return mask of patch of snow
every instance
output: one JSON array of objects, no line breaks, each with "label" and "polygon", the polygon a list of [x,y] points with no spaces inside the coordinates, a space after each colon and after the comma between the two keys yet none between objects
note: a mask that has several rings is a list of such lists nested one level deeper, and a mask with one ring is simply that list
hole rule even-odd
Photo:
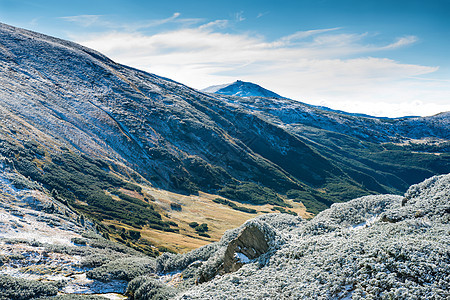
[{"label": "patch of snow", "polygon": [[238,261],[238,262],[242,263],[246,264],[244,263],[249,263],[251,260],[245,255],[241,253],[237,252],[234,253],[234,259],[235,257]]},{"label": "patch of snow", "polygon": [[182,272],[181,270],[178,270],[174,271],[166,273],[159,275],[159,280],[164,283],[171,286],[176,286],[180,284],[183,280]]},{"label": "patch of snow", "polygon": [[366,221],[359,224],[350,226],[349,229],[352,230],[358,230],[372,226],[372,225],[380,219],[380,216],[372,216],[372,217],[366,220]]},{"label": "patch of snow", "polygon": [[94,294],[95,296],[99,296],[112,300],[123,300],[128,299],[128,297],[120,294],[114,293],[108,293],[104,294]]},{"label": "patch of snow", "polygon": [[127,282],[124,280],[113,280],[109,282],[103,282],[87,278],[85,273],[75,274],[66,279],[71,279],[71,282],[62,289],[62,292],[69,294],[101,294],[120,293],[124,293],[127,285]]}]

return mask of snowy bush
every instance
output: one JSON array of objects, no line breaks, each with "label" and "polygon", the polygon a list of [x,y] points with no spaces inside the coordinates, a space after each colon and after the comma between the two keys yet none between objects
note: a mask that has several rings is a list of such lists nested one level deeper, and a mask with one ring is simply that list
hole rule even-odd
[{"label": "snowy bush", "polygon": [[54,284],[22,279],[14,278],[10,276],[4,275],[0,275],[0,299],[15,299],[20,300],[31,299],[43,296],[52,296],[57,294],[58,288]]},{"label": "snowy bush", "polygon": [[126,294],[132,299],[139,300],[164,300],[173,298],[177,292],[174,288],[170,287],[151,277],[142,276],[136,278],[129,283]]},{"label": "snowy bush", "polygon": [[[449,299],[450,258],[449,253],[450,238],[449,231],[450,175],[434,177],[420,184],[411,187],[405,195],[406,204],[402,197],[392,195],[368,196],[356,199],[346,203],[336,204],[310,221],[304,221],[299,218],[280,214],[266,215],[247,222],[246,224],[256,224],[269,239],[272,251],[260,257],[257,261],[246,264],[236,272],[214,277],[211,281],[189,288],[177,296],[180,299],[269,299],[273,298],[306,299]],[[202,272],[215,269],[220,260],[223,247],[237,236],[239,230],[233,230],[226,233],[218,245],[218,251],[199,267]],[[383,216],[399,216],[394,222],[387,221]]]},{"label": "snowy bush", "polygon": [[157,269],[157,264],[154,259],[146,258],[142,258],[133,257],[127,258],[119,259],[103,265],[87,272],[87,276],[90,278],[95,279],[106,282],[116,279],[125,280],[129,281],[141,275],[155,273]]}]

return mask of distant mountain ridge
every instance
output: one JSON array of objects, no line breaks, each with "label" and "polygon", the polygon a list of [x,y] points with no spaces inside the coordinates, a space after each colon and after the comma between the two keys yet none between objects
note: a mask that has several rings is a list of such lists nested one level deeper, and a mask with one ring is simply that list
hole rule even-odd
[{"label": "distant mountain ridge", "polygon": [[214,93],[219,94],[232,96],[247,97],[261,97],[274,98],[287,99],[281,96],[276,93],[266,89],[256,84],[250,82],[246,82],[239,80],[232,83],[220,85],[211,86],[202,90],[202,92]]},{"label": "distant mountain ridge", "polygon": [[[239,80],[228,84],[214,85],[201,90],[202,92],[219,94],[224,95],[230,96],[247,97],[260,97],[271,98],[284,99],[288,99],[290,98],[283,97],[278,94],[274,92],[264,88],[257,84],[250,82],[246,82]],[[328,107],[317,105],[311,105],[304,103],[303,104],[311,106],[321,110],[333,112],[341,114],[353,116],[358,117],[373,118],[384,119],[394,119],[396,118],[380,117],[376,117],[371,115],[359,113],[351,113],[336,109],[332,109]],[[405,116],[401,118],[414,118],[419,116]]]}]

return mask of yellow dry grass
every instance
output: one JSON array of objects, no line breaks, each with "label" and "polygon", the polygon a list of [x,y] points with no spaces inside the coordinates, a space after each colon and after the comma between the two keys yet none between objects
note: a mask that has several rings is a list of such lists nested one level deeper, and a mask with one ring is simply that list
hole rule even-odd
[{"label": "yellow dry grass", "polygon": [[[164,220],[171,220],[177,223],[180,229],[179,233],[165,232],[153,229],[145,229],[141,231],[142,237],[150,241],[157,246],[163,246],[171,249],[179,253],[183,253],[220,239],[226,230],[232,229],[241,225],[246,221],[264,213],[272,212],[273,205],[267,205],[257,206],[235,202],[240,206],[251,208],[257,210],[258,214],[251,214],[235,210],[227,206],[213,202],[212,200],[220,196],[199,192],[199,195],[193,195],[187,196],[174,193],[168,191],[145,187],[143,192],[150,195],[156,200],[153,203],[163,216]],[[192,222],[205,223],[208,225],[210,238],[199,236],[195,230],[188,225]],[[294,202],[290,200],[285,201],[293,206],[290,210],[305,218],[310,218],[311,216],[302,204]],[[182,211],[171,210],[170,203],[177,203],[181,205]]]}]

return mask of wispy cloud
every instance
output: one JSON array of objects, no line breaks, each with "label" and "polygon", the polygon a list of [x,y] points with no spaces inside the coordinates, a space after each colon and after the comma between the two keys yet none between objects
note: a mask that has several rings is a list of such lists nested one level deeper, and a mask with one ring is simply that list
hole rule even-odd
[{"label": "wispy cloud", "polygon": [[418,40],[419,39],[415,36],[405,36],[407,37],[402,37],[397,39],[394,43],[388,45],[382,48],[388,50],[403,47],[416,43]]},{"label": "wispy cloud", "polygon": [[198,28],[201,30],[211,30],[216,28],[223,29],[229,26],[229,20],[216,20],[202,25]]},{"label": "wispy cloud", "polygon": [[37,26],[40,18],[33,18],[29,23],[29,25],[33,26]]},{"label": "wispy cloud", "polygon": [[137,22],[125,23],[115,21],[115,22],[110,21],[108,16],[100,15],[83,15],[60,17],[60,19],[69,22],[75,23],[83,27],[92,27],[90,26],[102,27],[108,30],[122,30],[130,32],[137,31],[150,28],[164,25],[170,23],[175,23],[184,25],[189,26],[194,25],[204,20],[197,18],[180,18],[181,13],[175,12],[173,15],[167,18],[159,19],[155,19]]},{"label": "wispy cloud", "polygon": [[273,44],[275,46],[281,47],[282,46],[287,46],[293,44],[293,43],[301,41],[306,38],[309,37],[327,32],[334,31],[339,29],[341,28],[330,28],[326,29],[322,29],[303,31],[298,31],[290,35],[282,37]]},{"label": "wispy cloud", "polygon": [[245,21],[243,20],[247,20],[246,19],[244,15],[244,12],[242,11],[235,13],[234,17],[235,19],[235,21],[240,22]]},{"label": "wispy cloud", "polygon": [[70,16],[60,17],[62,20],[78,24],[79,25],[84,27],[88,27],[94,25],[99,25],[107,27],[109,27],[113,24],[111,22],[102,20],[103,15],[78,15],[74,16]]},{"label": "wispy cloud", "polygon": [[[403,63],[387,58],[374,57],[387,51],[397,51],[402,47],[411,45],[419,39],[413,36],[401,37],[386,45],[374,45],[370,40],[370,35],[366,33],[343,33],[341,28],[329,28],[296,32],[273,41],[269,41],[263,37],[243,33],[239,34],[223,33],[223,29],[236,20],[220,20],[153,34],[145,34],[141,32],[114,31],[75,39],[82,44],[105,53],[118,62],[171,78],[196,88],[203,88],[210,85],[225,83],[240,79],[256,82],[284,96],[314,104],[325,105],[333,108],[386,116],[396,116],[416,114],[430,114],[443,110],[450,110],[448,99],[450,88],[447,83],[426,81],[417,79],[437,71],[439,67]],[[425,95],[432,98],[427,108],[418,109],[417,103],[424,103]],[[165,21],[172,22],[178,19],[180,15],[174,15]]]},{"label": "wispy cloud", "polygon": [[257,18],[260,18],[270,13],[268,12],[262,12],[258,13],[259,14],[255,17]]}]

